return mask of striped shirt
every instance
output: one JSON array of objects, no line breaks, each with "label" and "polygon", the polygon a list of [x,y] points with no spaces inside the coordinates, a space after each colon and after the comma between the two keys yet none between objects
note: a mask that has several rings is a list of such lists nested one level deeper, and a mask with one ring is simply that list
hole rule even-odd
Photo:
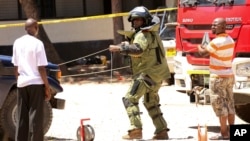
[{"label": "striped shirt", "polygon": [[207,47],[207,49],[210,53],[210,74],[214,74],[221,77],[228,77],[233,75],[232,64],[232,60],[234,53],[234,48],[235,44],[234,40],[227,34],[225,33],[217,35],[212,41],[211,41]]}]

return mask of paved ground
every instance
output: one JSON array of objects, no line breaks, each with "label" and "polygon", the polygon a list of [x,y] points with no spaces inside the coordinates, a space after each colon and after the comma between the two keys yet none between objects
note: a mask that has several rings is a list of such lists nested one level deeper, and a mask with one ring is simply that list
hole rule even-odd
[{"label": "paved ground", "polygon": [[[76,131],[80,124],[80,119],[85,118],[89,118],[91,119],[84,124],[89,124],[94,127],[96,136],[94,140],[97,141],[122,141],[121,136],[125,134],[128,128],[129,122],[121,99],[124,95],[128,87],[129,83],[125,82],[113,83],[84,82],[84,83],[63,84],[64,90],[58,97],[63,98],[67,100],[65,110],[54,110],[54,118],[50,129],[46,135],[46,140],[53,141],[73,141],[77,140]],[[161,108],[168,123],[170,140],[178,140],[197,141],[197,125],[208,125],[208,136],[211,136],[219,132],[218,121],[209,105],[199,105],[197,108],[195,104],[190,104],[189,98],[186,94],[180,93],[175,91],[173,86],[163,86],[160,90],[159,94],[161,99]],[[153,136],[154,128],[149,117],[142,104],[140,102],[141,111],[143,112],[142,116],[143,124],[143,136],[145,140],[149,139]],[[236,117],[236,124],[246,123],[237,118]]]}]

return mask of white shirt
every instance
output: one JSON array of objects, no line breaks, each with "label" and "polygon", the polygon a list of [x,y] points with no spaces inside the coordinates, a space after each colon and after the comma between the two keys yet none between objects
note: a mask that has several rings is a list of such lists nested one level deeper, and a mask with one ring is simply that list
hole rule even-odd
[{"label": "white shirt", "polygon": [[18,67],[18,72],[19,74],[17,82],[17,86],[19,87],[23,87],[34,84],[44,84],[43,80],[41,78],[40,74],[38,70],[38,66],[47,66],[48,64],[45,52],[43,43],[38,39],[30,35],[25,35],[15,40],[13,47],[13,52],[12,61],[13,65]]}]

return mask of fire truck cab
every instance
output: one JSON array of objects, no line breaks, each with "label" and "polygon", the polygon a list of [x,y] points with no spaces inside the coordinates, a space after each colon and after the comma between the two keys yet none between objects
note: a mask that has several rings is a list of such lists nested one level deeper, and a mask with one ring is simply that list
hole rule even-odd
[{"label": "fire truck cab", "polygon": [[176,28],[176,47],[177,53],[174,59],[174,73],[175,87],[177,91],[182,91],[186,92],[191,91],[193,87],[198,86],[208,87],[209,81],[209,58],[201,57],[198,52],[197,47],[201,43],[205,33],[207,32],[211,40],[216,36],[211,33],[211,24],[214,19],[218,17],[222,17],[226,19],[227,24],[226,28],[227,28],[226,32],[236,41],[233,63],[233,68],[236,80],[234,91],[235,95],[236,109],[237,115],[245,121],[250,122],[250,115],[248,115],[246,110],[250,109],[250,39],[249,41],[250,33],[250,16],[249,12],[250,6],[250,0],[179,0],[178,3],[177,19],[178,25]]}]

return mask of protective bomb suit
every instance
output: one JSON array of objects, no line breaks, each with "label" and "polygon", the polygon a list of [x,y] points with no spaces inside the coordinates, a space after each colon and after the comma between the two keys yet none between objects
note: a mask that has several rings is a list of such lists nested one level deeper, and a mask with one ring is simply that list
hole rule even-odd
[{"label": "protective bomb suit", "polygon": [[[142,126],[140,115],[140,110],[138,104],[141,97],[143,97],[143,103],[148,112],[148,113],[152,120],[155,127],[155,135],[152,139],[168,139],[167,130],[168,132],[167,124],[164,118],[163,119],[163,114],[160,108],[158,92],[161,86],[162,81],[166,79],[170,78],[170,74],[165,57],[164,49],[162,43],[158,34],[159,26],[160,21],[158,17],[152,16],[146,8],[142,6],[139,6],[130,11],[128,21],[132,23],[132,27],[134,27],[133,22],[134,18],[143,18],[144,24],[140,27],[134,28],[134,31],[118,31],[118,33],[125,35],[130,42],[123,42],[119,45],[118,45],[120,53],[130,56],[130,60],[133,78],[129,89],[123,100],[130,122],[130,127],[127,135],[122,138],[129,139],[142,138],[141,132]],[[160,135],[164,132],[163,136]]]}]

